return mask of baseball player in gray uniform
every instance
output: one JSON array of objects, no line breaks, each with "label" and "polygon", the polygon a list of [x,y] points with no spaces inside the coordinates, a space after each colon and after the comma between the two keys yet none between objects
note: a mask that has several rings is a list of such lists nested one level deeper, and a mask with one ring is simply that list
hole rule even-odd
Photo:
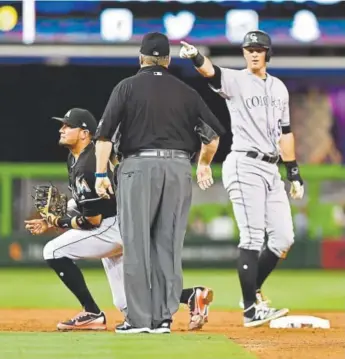
[{"label": "baseball player in gray uniform", "polygon": [[[276,309],[268,306],[268,302],[263,299],[261,292],[262,284],[276,266],[280,258],[284,258],[294,242],[293,226],[289,202],[278,169],[277,163],[281,157],[287,169],[287,177],[291,185],[290,194],[293,199],[302,199],[304,191],[303,183],[295,157],[294,139],[290,126],[289,103],[289,93],[282,81],[268,74],[266,68],[272,53],[271,39],[267,33],[258,30],[246,33],[242,46],[247,67],[242,70],[223,68],[214,65],[193,46],[181,41],[180,57],[191,59],[198,72],[208,79],[209,86],[225,99],[230,114],[233,139],[231,150],[223,164],[222,175],[223,184],[232,203],[235,216],[240,233],[238,271],[243,297],[245,327],[255,327],[287,314],[289,309]],[[264,248],[265,231],[268,237],[267,244]]]}]

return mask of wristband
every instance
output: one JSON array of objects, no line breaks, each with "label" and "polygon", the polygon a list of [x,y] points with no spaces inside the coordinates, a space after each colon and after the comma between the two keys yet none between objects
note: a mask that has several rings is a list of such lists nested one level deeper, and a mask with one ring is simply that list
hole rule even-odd
[{"label": "wristband", "polygon": [[95,173],[95,177],[98,178],[104,178],[108,176],[107,172],[103,173]]},{"label": "wristband", "polygon": [[76,229],[78,228],[84,230],[90,230],[98,227],[97,225],[93,225],[93,224],[89,222],[85,216],[77,216],[72,218],[65,216],[67,217],[59,217],[54,221],[54,225],[57,227],[62,228]]},{"label": "wristband", "polygon": [[56,227],[63,228],[67,228],[72,229],[72,220],[74,217],[73,218],[69,217],[65,216],[67,217],[58,217],[54,222],[54,226]]},{"label": "wristband", "polygon": [[191,59],[195,67],[199,68],[200,67],[204,64],[205,59],[203,55],[202,55],[198,52],[196,56]]},{"label": "wristband", "polygon": [[295,160],[291,161],[284,162],[285,166],[290,169],[296,167],[298,167],[297,161]]},{"label": "wristband", "polygon": [[287,178],[290,182],[296,181],[300,182],[301,185],[303,185],[303,181],[300,175],[299,168],[296,160],[292,160],[294,161],[290,161],[284,162],[285,166],[286,166]]}]

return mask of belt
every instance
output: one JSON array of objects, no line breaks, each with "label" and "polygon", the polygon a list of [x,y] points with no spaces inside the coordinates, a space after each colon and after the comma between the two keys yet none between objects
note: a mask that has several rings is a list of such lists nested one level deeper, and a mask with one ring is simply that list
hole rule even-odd
[{"label": "belt", "polygon": [[191,159],[191,155],[188,152],[180,150],[157,149],[156,149],[149,149],[145,150],[141,150],[127,155],[124,155],[124,158],[145,157],[171,158],[189,159]]},{"label": "belt", "polygon": [[246,156],[254,159],[259,159],[266,162],[270,163],[275,164],[279,161],[279,156],[271,156],[257,152],[253,151],[248,151],[246,154]]}]

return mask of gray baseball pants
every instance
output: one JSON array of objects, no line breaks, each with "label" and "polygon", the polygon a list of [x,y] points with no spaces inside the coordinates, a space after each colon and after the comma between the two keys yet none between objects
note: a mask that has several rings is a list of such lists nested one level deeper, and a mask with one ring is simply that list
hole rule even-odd
[{"label": "gray baseball pants", "polygon": [[265,162],[260,160],[247,157],[244,152],[236,152],[232,151],[227,157],[223,164],[222,174],[223,184],[228,193],[230,199],[232,203],[236,220],[240,233],[240,239],[239,248],[261,251],[264,243],[265,231],[268,233],[268,240],[267,244],[270,250],[280,258],[284,258],[292,245],[294,241],[293,223],[291,213],[290,204],[277,165]]},{"label": "gray baseball pants", "polygon": [[178,309],[183,286],[182,269],[182,251],[191,201],[192,187],[191,165],[188,159],[148,157],[131,157],[123,160],[119,167],[117,196],[118,202],[120,231],[123,240],[124,252],[124,280],[127,303],[127,322],[134,327],[140,328],[144,327],[155,328],[164,320],[171,320],[173,315]]}]

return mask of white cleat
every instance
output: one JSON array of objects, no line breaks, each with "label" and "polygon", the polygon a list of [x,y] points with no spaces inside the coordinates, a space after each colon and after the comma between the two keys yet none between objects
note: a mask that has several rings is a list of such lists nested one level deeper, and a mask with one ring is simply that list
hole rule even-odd
[{"label": "white cleat", "polygon": [[257,327],[262,325],[272,320],[277,319],[286,315],[289,313],[289,309],[286,308],[282,309],[277,309],[268,307],[265,303],[255,304],[255,315],[251,318],[244,317],[244,327]]}]

